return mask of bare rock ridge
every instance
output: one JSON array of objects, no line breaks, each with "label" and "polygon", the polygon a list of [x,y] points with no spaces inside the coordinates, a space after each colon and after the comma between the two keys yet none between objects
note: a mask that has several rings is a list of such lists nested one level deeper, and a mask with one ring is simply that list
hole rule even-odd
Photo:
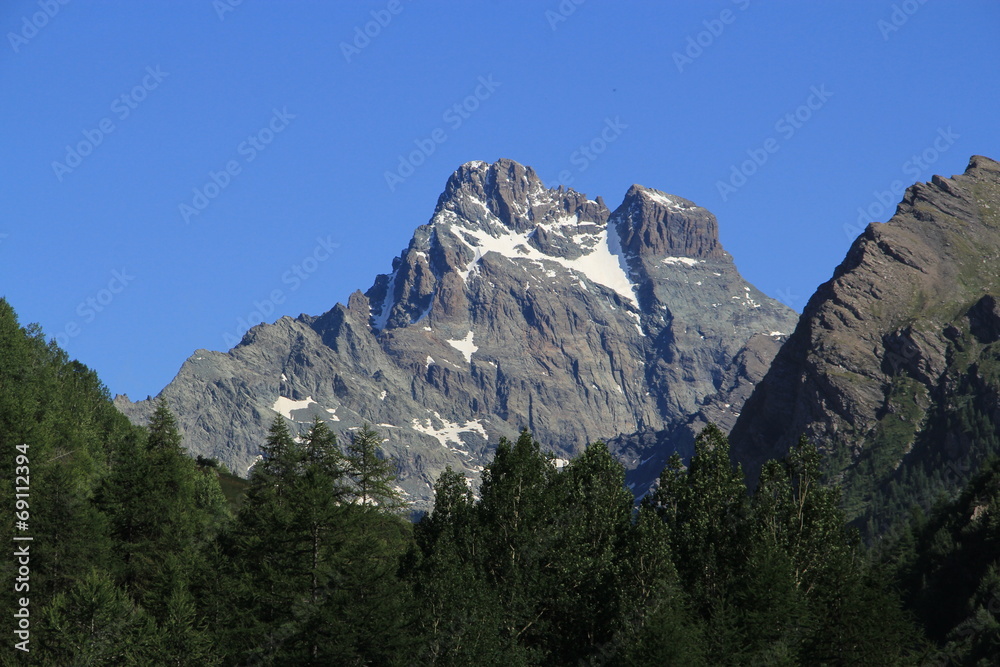
[{"label": "bare rock ridge", "polygon": [[[303,429],[317,416],[341,433],[368,421],[384,434],[386,451],[400,460],[399,485],[420,508],[429,506],[432,483],[447,464],[466,473],[476,483],[500,436],[514,436],[524,426],[566,459],[594,440],[675,429],[706,408],[724,425],[733,423],[742,402],[796,322],[796,314],[746,282],[718,241],[716,218],[706,210],[682,198],[634,184],[615,210],[572,189],[547,189],[531,168],[505,159],[464,164],[450,177],[428,223],[417,227],[409,244],[366,292],[357,292],[319,317],[303,315],[253,327],[230,352],[195,351],[162,393],[176,413],[191,450],[218,458],[242,475],[254,461],[272,418],[279,411]],[[635,437],[619,449],[638,487],[648,483],[654,461]],[[151,405],[118,397],[115,404],[137,423],[149,418]]]},{"label": "bare rock ridge", "polygon": [[[1000,316],[996,306],[1000,283],[1000,163],[975,155],[963,174],[916,184],[907,190],[893,217],[886,224],[871,223],[855,241],[843,262],[810,299],[794,331],[747,402],[731,434],[733,455],[744,463],[753,482],[764,460],[781,455],[804,433],[825,450],[828,472],[845,483],[848,509],[860,517],[879,486],[899,477],[914,460],[939,461],[945,447],[952,447],[955,461],[976,445],[970,433],[942,432],[942,424],[964,404],[996,394],[996,376],[987,371],[996,366]],[[983,405],[981,412],[995,431],[1000,419],[998,406]],[[985,382],[975,393],[961,388],[977,381]]]}]

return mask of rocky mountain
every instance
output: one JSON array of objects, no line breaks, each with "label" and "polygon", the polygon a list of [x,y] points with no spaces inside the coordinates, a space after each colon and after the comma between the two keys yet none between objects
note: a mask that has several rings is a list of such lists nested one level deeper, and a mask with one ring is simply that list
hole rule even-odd
[{"label": "rocky mountain", "polygon": [[[449,179],[429,222],[417,228],[408,246],[366,292],[357,292],[319,317],[303,315],[256,326],[230,352],[195,351],[162,393],[178,416],[189,449],[217,458],[241,474],[253,463],[275,412],[305,428],[317,416],[342,433],[369,421],[386,436],[385,450],[400,461],[399,485],[420,508],[431,499],[431,485],[447,464],[476,480],[500,436],[514,436],[525,426],[561,458],[569,458],[591,441],[620,437],[619,453],[633,472],[636,485],[647,483],[660,472],[662,442],[701,411],[728,427],[797,319],[796,313],[746,283],[719,242],[716,217],[686,199],[633,184],[616,210],[571,189],[547,189],[532,169],[503,158],[492,164],[474,161],[461,166]],[[134,421],[144,422],[152,410],[149,402],[118,397],[115,404]]]},{"label": "rocky mountain", "polygon": [[829,473],[844,484],[846,506],[851,516],[869,519],[874,533],[915,500],[928,506],[938,491],[952,492],[964,484],[984,457],[1000,451],[1000,254],[1000,163],[975,155],[963,174],[909,187],[890,221],[870,224],[854,243],[844,261],[810,299],[795,330],[747,402],[731,434],[733,456],[742,461],[752,482],[764,460],[780,456],[804,433],[825,451]]}]

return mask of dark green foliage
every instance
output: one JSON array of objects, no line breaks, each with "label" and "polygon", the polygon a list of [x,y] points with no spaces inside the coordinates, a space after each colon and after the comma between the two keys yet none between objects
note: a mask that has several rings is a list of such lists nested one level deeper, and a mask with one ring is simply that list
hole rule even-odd
[{"label": "dark green foliage", "polygon": [[[437,481],[435,510],[415,527],[416,545],[404,570],[413,581],[419,607],[425,610],[422,626],[427,664],[567,665],[620,663],[640,638],[656,644],[660,638],[656,629],[668,613],[685,614],[662,521],[648,510],[633,522],[633,501],[624,487],[624,470],[602,443],[596,443],[560,471],[551,456],[542,453],[539,445],[526,430],[515,443],[501,440],[495,459],[485,472],[480,501],[476,503],[462,475],[449,470]],[[669,650],[686,657],[696,654],[690,641]],[[669,637],[678,640],[695,636],[685,624]]]},{"label": "dark green foliage", "polygon": [[375,444],[382,441],[376,432],[366,429],[347,457],[340,451],[335,435],[318,419],[301,441],[293,438],[281,416],[275,418],[263,449],[264,459],[255,466],[248,493],[233,527],[223,539],[218,558],[225,577],[219,594],[233,594],[235,604],[216,610],[224,627],[227,651],[243,660],[263,664],[395,664],[403,659],[408,638],[407,621],[408,590],[396,575],[399,560],[407,545],[408,529],[392,509],[392,475],[380,459],[376,464]]},{"label": "dark green foliage", "polygon": [[[15,486],[30,486],[27,502],[28,528],[22,535],[42,535],[32,544],[31,591],[38,601],[48,599],[72,584],[79,575],[105,560],[111,548],[106,519],[91,502],[100,479],[107,471],[110,453],[134,431],[107,399],[107,393],[95,374],[76,362],[71,362],[54,344],[47,344],[37,327],[21,328],[11,307],[0,298],[0,464],[4,483],[0,485],[0,503],[7,518],[0,527],[0,539],[11,545],[14,532]],[[5,610],[13,607],[12,564],[8,558],[0,561],[3,584],[0,602]],[[10,618],[7,614],[1,626],[9,637]]]},{"label": "dark green foliage", "polygon": [[886,552],[886,559],[894,563],[907,605],[912,608],[929,636],[938,646],[932,657],[935,664],[977,664],[997,655],[1000,644],[1000,463],[994,458],[975,476],[956,500],[941,504],[926,518],[918,516],[909,532]]},{"label": "dark green foliage", "polygon": [[187,590],[193,576],[203,570],[202,550],[227,514],[216,477],[198,470],[194,463],[184,452],[175,419],[164,401],[160,400],[151,419],[145,444],[132,443],[103,486],[100,498],[102,506],[110,517],[112,535],[117,544],[116,555],[119,560],[119,578],[136,598],[160,623],[167,619],[167,600]]},{"label": "dark green foliage", "polygon": [[624,574],[620,570],[619,555],[629,534],[631,512],[634,500],[624,486],[624,468],[610,454],[602,442],[591,445],[553,478],[547,529],[552,533],[545,564],[548,576],[543,594],[550,602],[543,616],[548,626],[554,653],[573,663],[587,658],[595,647],[611,642],[616,621],[621,615],[623,602],[620,598],[619,583]]},{"label": "dark green foliage", "polygon": [[[765,464],[754,497],[747,498],[740,473],[729,461],[726,437],[711,425],[699,435],[689,468],[684,471],[678,458],[671,459],[651,502],[667,523],[680,577],[697,620],[703,624],[705,657],[713,664],[904,664],[914,636],[892,595],[869,573],[855,535],[846,527],[837,492],[820,484],[820,458],[815,447],[803,440],[784,461]],[[869,620],[875,615],[882,620],[876,629]]]},{"label": "dark green foliage", "polygon": [[234,514],[238,512],[244,500],[249,486],[248,481],[230,473],[221,470],[216,473],[220,488],[227,505],[228,510]]},{"label": "dark green foliage", "polygon": [[471,664],[503,666],[518,663],[512,657],[513,645],[501,635],[501,618],[498,593],[480,574],[479,524],[475,501],[464,476],[448,467],[435,484],[435,505],[433,511],[414,527],[414,545],[407,557],[403,570],[404,576],[413,583],[413,589],[421,610],[418,621],[421,638],[420,663],[458,667]]},{"label": "dark green foliage", "polygon": [[698,436],[688,470],[682,472],[679,457],[671,458],[661,478],[660,485],[653,497],[653,501],[667,525],[681,576],[691,597],[703,605],[701,611],[707,614],[715,604],[721,603],[730,584],[738,574],[735,568],[744,558],[741,552],[747,541],[747,522],[748,500],[742,472],[730,462],[728,441],[717,427],[709,425]]},{"label": "dark green foliage", "polygon": [[[40,664],[166,664],[170,644],[181,646],[183,661],[169,664],[215,664],[211,655],[194,647],[209,645],[207,636],[196,637],[202,626],[193,604],[171,606],[170,595],[184,596],[189,578],[203,569],[197,557],[202,545],[212,541],[212,527],[222,523],[212,485],[199,480],[193,462],[183,454],[173,418],[165,408],[159,410],[150,431],[132,426],[114,407],[94,372],[68,358],[35,327],[20,328],[11,307],[0,298],[0,464],[13,474],[17,455],[27,456],[30,472],[29,529],[21,534],[34,537],[30,545],[30,589],[15,593],[29,598],[32,619],[30,648]],[[3,584],[0,602],[6,610],[14,609],[12,558],[0,561]],[[14,483],[0,485],[0,504],[13,507]],[[12,545],[11,523],[5,523],[0,534]],[[11,615],[2,625],[9,636]]]},{"label": "dark green foliage", "polygon": [[56,595],[45,609],[37,654],[41,664],[78,665],[145,665],[159,660],[160,650],[158,633],[155,623],[132,599],[105,574],[93,572],[83,576],[68,592]]},{"label": "dark green foliage", "polygon": [[668,529],[649,502],[645,502],[640,506],[625,542],[619,585],[621,589],[622,611],[619,621],[620,630],[617,642],[622,664],[637,667],[650,664],[675,665],[705,665],[703,626],[689,610],[686,597],[682,591],[671,551]]}]

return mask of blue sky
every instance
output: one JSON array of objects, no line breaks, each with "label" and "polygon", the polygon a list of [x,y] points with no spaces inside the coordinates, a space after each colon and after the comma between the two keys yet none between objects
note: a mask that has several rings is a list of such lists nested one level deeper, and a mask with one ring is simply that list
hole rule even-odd
[{"label": "blue sky", "polygon": [[597,0],[418,2],[410,0],[311,2],[248,0],[93,1],[9,0],[0,7],[0,75],[5,93],[0,109],[0,288],[25,323],[37,322],[72,355],[97,370],[111,391],[139,398],[159,392],[195,348],[228,349],[254,311],[271,321],[282,315],[321,314],[356,289],[366,290],[428,218],[449,174],[462,162],[508,157],[534,167],[548,184],[565,184],[616,207],[631,183],[639,183],[688,198],[716,213],[723,243],[747,279],[798,310],[842,259],[862,219],[885,221],[891,214],[903,185],[963,171],[972,153],[999,158],[1000,4],[993,2],[761,2],[604,2]]}]

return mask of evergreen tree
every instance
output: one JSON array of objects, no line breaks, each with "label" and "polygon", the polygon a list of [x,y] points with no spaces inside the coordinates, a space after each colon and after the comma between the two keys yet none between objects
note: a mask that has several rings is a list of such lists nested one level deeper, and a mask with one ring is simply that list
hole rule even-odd
[{"label": "evergreen tree", "polygon": [[111,516],[112,533],[118,544],[118,554],[121,559],[121,580],[158,621],[165,620],[167,600],[178,590],[186,590],[191,580],[202,568],[201,550],[204,529],[213,521],[204,508],[198,506],[196,494],[196,479],[198,474],[193,461],[184,453],[176,422],[165,401],[160,399],[149,424],[146,443],[130,442],[120,453],[112,474],[108,479],[102,495],[102,504]]},{"label": "evergreen tree", "polygon": [[623,607],[617,624],[619,628],[614,654],[623,665],[638,667],[652,664],[694,666],[705,665],[701,624],[694,618],[687,605],[670,552],[668,528],[659,517],[650,502],[644,502],[639,508],[623,549],[619,583]]},{"label": "evergreen tree", "polygon": [[516,642],[536,652],[542,649],[537,638],[543,635],[543,629],[537,625],[546,612],[543,590],[543,575],[546,565],[543,541],[549,535],[545,525],[550,497],[550,480],[556,474],[550,458],[541,453],[540,446],[525,429],[514,444],[501,437],[493,461],[484,469],[478,515],[482,531],[482,566],[487,582],[499,595],[505,641]]},{"label": "evergreen tree", "polygon": [[346,464],[347,474],[353,482],[352,494],[356,502],[363,506],[374,505],[386,511],[398,510],[404,506],[400,492],[394,486],[396,463],[391,460],[383,459],[379,454],[379,448],[383,440],[380,434],[366,423],[359,429],[351,434],[350,441],[346,448]]},{"label": "evergreen tree", "polygon": [[[661,476],[659,487],[653,495],[653,503],[668,526],[672,550],[681,578],[695,608],[707,618],[727,608],[729,603],[725,599],[745,560],[744,548],[748,538],[747,525],[748,500],[741,470],[730,462],[728,440],[716,426],[710,424],[696,437],[695,450],[687,470],[683,470],[676,455],[671,458]],[[722,636],[722,628],[716,636]]]},{"label": "evergreen tree", "polygon": [[[96,486],[107,469],[108,452],[135,430],[110,403],[106,390],[92,371],[72,360],[53,343],[47,343],[39,327],[32,325],[22,328],[9,304],[0,298],[0,463],[5,483],[0,485],[0,504],[12,513],[0,528],[0,536],[10,545],[15,532],[35,537],[31,545],[31,600],[49,600],[71,588],[83,573],[104,566],[112,551],[107,520],[92,503]],[[12,560],[0,561],[0,577],[5,583],[0,592],[0,604],[11,610],[17,597],[12,583],[15,567]],[[24,516],[26,527],[17,530],[14,516]],[[8,617],[0,626],[10,635],[12,617]]]},{"label": "evergreen tree", "polygon": [[40,664],[61,665],[139,665],[160,664],[160,635],[153,620],[119,587],[106,574],[92,572],[82,577],[68,592],[58,594],[46,607],[42,619],[41,630],[35,655]]},{"label": "evergreen tree", "polygon": [[[746,597],[741,602],[748,628],[763,628],[755,643],[762,656],[773,655],[807,664],[900,664],[906,661],[913,637],[912,630],[901,614],[898,600],[886,589],[883,581],[871,572],[861,552],[856,532],[846,526],[838,489],[821,484],[819,452],[803,437],[782,463],[771,462],[764,467],[753,503],[754,531]],[[877,627],[869,621],[874,616],[881,620]]]},{"label": "evergreen tree", "polygon": [[[224,539],[234,587],[241,598],[242,613],[235,613],[226,624],[230,631],[230,650],[242,650],[244,658],[268,664],[282,664],[286,661],[310,659],[319,650],[309,629],[316,624],[323,588],[329,575],[332,534],[343,493],[342,460],[335,438],[325,425],[317,420],[305,438],[299,443],[292,437],[282,417],[276,415],[263,448],[264,458],[254,466],[250,487],[233,531]],[[246,643],[247,635],[255,639]]]},{"label": "evergreen tree", "polygon": [[192,666],[208,666],[221,664],[221,660],[205,622],[197,609],[194,598],[188,591],[182,588],[176,588],[171,593],[166,603],[166,612],[164,620],[159,624],[159,644],[156,654],[156,663],[161,665]]},{"label": "evergreen tree", "polygon": [[148,425],[148,434],[147,447],[149,451],[183,455],[182,440],[175,417],[170,410],[165,398],[161,396],[157,399],[153,414]]},{"label": "evergreen tree", "polygon": [[612,457],[604,443],[598,442],[591,445],[552,478],[543,546],[542,572],[544,576],[539,630],[547,635],[545,643],[561,664],[573,665],[596,654],[600,647],[610,644],[624,603],[620,596],[620,555],[630,528],[634,498],[625,487],[624,466]]},{"label": "evergreen tree", "polygon": [[344,482],[339,529],[342,542],[335,578],[329,581],[322,607],[324,623],[318,631],[325,639],[327,660],[340,664],[408,664],[411,646],[411,590],[397,574],[411,536],[411,526],[397,514],[404,505],[395,485],[395,463],[379,456],[379,446],[383,440],[379,433],[366,425],[351,435],[342,464]]},{"label": "evergreen tree", "polygon": [[470,664],[503,666],[519,664],[515,648],[501,638],[497,595],[485,582],[477,565],[479,529],[474,498],[464,475],[447,467],[435,484],[435,502],[433,510],[414,527],[414,545],[407,557],[404,574],[413,585],[417,605],[421,612],[418,618],[421,649],[419,663],[451,667],[463,667]]},{"label": "evergreen tree", "polygon": [[[355,503],[347,458],[340,452],[335,435],[318,419],[300,440],[293,439],[282,417],[276,417],[264,448],[265,458],[255,466],[251,485],[233,530],[225,536],[222,556],[241,602],[238,613],[229,618],[227,645],[243,659],[263,664],[391,664],[405,658],[399,646],[407,643],[408,592],[396,575],[407,535],[402,521],[387,509]],[[391,479],[381,480],[372,475],[371,480],[391,485]]]}]

